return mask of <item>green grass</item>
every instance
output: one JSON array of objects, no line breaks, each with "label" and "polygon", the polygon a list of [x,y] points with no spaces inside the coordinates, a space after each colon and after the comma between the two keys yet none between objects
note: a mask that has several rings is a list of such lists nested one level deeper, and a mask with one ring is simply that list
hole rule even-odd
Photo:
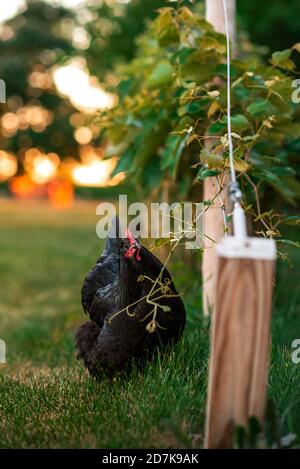
[{"label": "green grass", "polygon": [[[17,204],[5,203],[0,210],[0,272],[1,284],[0,307],[0,337],[7,343],[7,364],[0,367],[0,447],[52,447],[157,448],[201,446],[204,432],[208,347],[208,325],[201,316],[200,275],[192,275],[180,265],[174,265],[175,280],[184,297],[188,313],[188,324],[182,340],[168,356],[155,358],[142,373],[135,370],[129,378],[102,379],[98,384],[90,378],[75,357],[73,341],[74,329],[86,319],[80,307],[80,289],[83,276],[94,262],[103,244],[95,236],[95,203],[80,204],[68,212],[54,212],[45,205],[34,203]],[[280,261],[273,320],[273,343],[269,390],[269,395],[275,403],[282,433],[294,432],[300,435],[300,405],[299,401],[300,365],[294,365],[291,360],[291,341],[300,337],[300,311],[296,272],[300,260],[293,251],[296,266],[292,271]]]}]

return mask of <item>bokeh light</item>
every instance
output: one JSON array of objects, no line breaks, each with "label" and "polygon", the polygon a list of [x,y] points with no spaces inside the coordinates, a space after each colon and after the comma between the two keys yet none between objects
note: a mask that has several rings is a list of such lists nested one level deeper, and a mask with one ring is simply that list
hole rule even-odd
[{"label": "bokeh light", "polygon": [[65,164],[68,164],[71,179],[75,185],[89,187],[105,187],[119,184],[124,178],[124,173],[120,173],[112,178],[111,175],[117,163],[117,157],[113,157],[108,159],[103,159],[103,149],[96,149],[90,146],[86,146],[81,148],[81,164],[71,159]]},{"label": "bokeh light", "polygon": [[0,182],[2,182],[6,181],[10,178],[16,174],[18,167],[17,160],[15,156],[14,155],[1,150],[0,151]]},{"label": "bokeh light", "polygon": [[21,107],[14,113],[12,112],[8,112],[3,115],[1,119],[2,132],[4,136],[8,137],[12,137],[16,134],[18,130],[25,130],[30,127],[36,132],[43,132],[47,126],[51,124],[53,120],[53,116],[52,112],[41,106],[35,105],[29,106]]},{"label": "bokeh light", "polygon": [[48,182],[55,177],[60,161],[58,155],[54,153],[44,154],[39,149],[33,148],[26,151],[24,161],[24,167],[27,172],[30,176],[33,181],[38,184],[44,184]]},{"label": "bokeh light", "polygon": [[51,204],[54,208],[59,209],[66,209],[72,206],[74,199],[74,190],[73,186],[70,181],[64,180],[59,180],[61,179],[52,181],[48,184],[47,191],[48,197]]},{"label": "bokeh light", "polygon": [[29,175],[25,174],[24,175],[13,177],[9,182],[9,188],[12,194],[19,198],[30,198],[38,196],[39,196],[43,193],[39,190],[39,186],[33,182]]},{"label": "bokeh light", "polygon": [[77,129],[76,129],[74,133],[74,136],[77,142],[82,145],[86,145],[86,144],[90,143],[93,137],[93,134],[91,129],[87,127],[81,127]]},{"label": "bokeh light", "polygon": [[84,112],[90,113],[111,108],[115,104],[116,100],[114,95],[105,91],[100,85],[95,77],[90,77],[86,71],[84,61],[77,59],[73,59],[68,65],[56,68],[53,73],[54,82],[60,93],[68,97],[73,105]]}]

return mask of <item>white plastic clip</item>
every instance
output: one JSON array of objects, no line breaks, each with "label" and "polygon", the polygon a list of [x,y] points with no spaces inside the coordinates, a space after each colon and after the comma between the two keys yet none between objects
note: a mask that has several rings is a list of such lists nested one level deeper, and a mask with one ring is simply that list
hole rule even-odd
[{"label": "white plastic clip", "polygon": [[235,202],[234,205],[233,216],[233,220],[234,236],[242,240],[242,239],[246,239],[247,235],[247,231],[246,220],[245,214],[239,203],[240,202]]}]

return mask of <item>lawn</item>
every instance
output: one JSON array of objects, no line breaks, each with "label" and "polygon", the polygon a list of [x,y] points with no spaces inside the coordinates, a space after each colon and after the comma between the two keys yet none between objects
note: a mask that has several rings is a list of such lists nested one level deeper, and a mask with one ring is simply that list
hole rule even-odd
[{"label": "lawn", "polygon": [[[178,263],[173,266],[175,281],[184,298],[188,315],[187,327],[181,341],[168,356],[155,358],[142,373],[136,370],[129,378],[102,379],[98,384],[90,378],[75,357],[73,337],[75,328],[86,319],[80,306],[80,290],[83,277],[95,260],[103,244],[95,235],[96,218],[95,211],[96,202],[77,203],[74,209],[64,212],[56,212],[43,203],[15,202],[1,202],[0,215],[0,269],[1,281],[0,304],[0,338],[5,340],[7,345],[7,365],[0,365],[0,447],[13,448],[17,447],[28,448],[44,447],[83,448],[93,447],[110,448],[159,448],[198,447],[202,445],[204,429],[208,351],[208,324],[201,315],[200,275],[192,275]],[[300,442],[300,365],[293,364],[291,358],[291,342],[300,336],[300,295],[296,272],[300,266],[300,256],[294,251],[289,251],[295,264],[293,271],[282,260],[278,264],[278,277],[274,301],[272,358],[268,394],[275,405],[280,435],[296,433]]]}]

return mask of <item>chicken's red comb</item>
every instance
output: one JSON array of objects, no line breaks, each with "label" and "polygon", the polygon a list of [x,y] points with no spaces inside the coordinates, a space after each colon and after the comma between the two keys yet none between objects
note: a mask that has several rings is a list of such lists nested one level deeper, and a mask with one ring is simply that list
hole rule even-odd
[{"label": "chicken's red comb", "polygon": [[129,229],[128,227],[125,231],[125,235],[128,239],[130,242],[130,244],[135,244],[136,241],[133,236],[130,230]]}]

